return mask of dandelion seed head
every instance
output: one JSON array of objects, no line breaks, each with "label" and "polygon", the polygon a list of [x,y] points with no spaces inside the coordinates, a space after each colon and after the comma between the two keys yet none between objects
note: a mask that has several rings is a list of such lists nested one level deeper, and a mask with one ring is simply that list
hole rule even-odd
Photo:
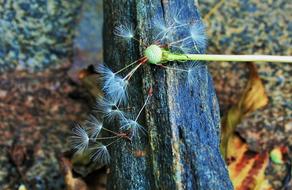
[{"label": "dandelion seed head", "polygon": [[144,54],[150,63],[155,64],[159,64],[157,63],[161,62],[162,56],[162,52],[161,48],[157,45],[153,44],[146,48],[146,51],[145,49]]},{"label": "dandelion seed head", "polygon": [[72,130],[72,136],[69,137],[69,141],[71,145],[71,146],[75,151],[80,152],[84,152],[84,150],[88,148],[89,141],[89,137],[86,131],[81,125],[77,123],[75,127]]},{"label": "dandelion seed head", "polygon": [[85,121],[85,123],[87,127],[88,128],[86,128],[91,138],[97,138],[97,137],[99,134],[103,126],[102,122],[99,121],[95,116],[91,114],[90,116],[89,114],[89,118]]},{"label": "dandelion seed head", "polygon": [[206,38],[204,25],[200,22],[195,22],[195,23],[191,25],[189,30],[190,32],[190,36],[194,42],[196,46],[198,46],[199,49],[205,49],[206,45],[207,38]]},{"label": "dandelion seed head", "polygon": [[97,161],[102,164],[105,164],[106,165],[110,163],[110,155],[108,151],[107,146],[104,145],[100,143],[97,143],[93,145],[90,149],[90,157],[93,161]]},{"label": "dandelion seed head", "polygon": [[114,33],[115,35],[121,37],[128,39],[130,39],[134,37],[134,32],[132,26],[131,26],[127,24],[123,25],[120,25],[116,27],[115,26]]}]

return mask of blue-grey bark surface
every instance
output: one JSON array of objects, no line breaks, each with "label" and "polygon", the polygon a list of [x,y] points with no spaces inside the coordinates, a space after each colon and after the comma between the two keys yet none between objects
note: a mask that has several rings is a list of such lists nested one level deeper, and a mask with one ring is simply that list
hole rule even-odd
[{"label": "blue-grey bark surface", "polygon": [[[146,135],[141,134],[131,143],[126,141],[113,145],[110,150],[112,157],[108,182],[108,189],[134,190],[141,189],[166,189],[174,190],[178,189],[221,190],[233,189],[225,164],[219,152],[220,123],[219,110],[216,96],[213,88],[213,84],[206,65],[202,63],[196,71],[194,87],[186,86],[186,77],[181,73],[164,69],[160,67],[146,64],[132,77],[129,88],[129,104],[126,108],[132,112],[132,117],[136,116],[148,93],[148,88],[153,87],[153,95],[139,121],[147,131]],[[113,35],[113,27],[126,22],[134,23],[138,36],[144,43],[149,44],[153,39],[154,33],[151,18],[158,15],[164,18],[167,24],[171,19],[173,10],[183,8],[182,15],[187,18],[200,19],[198,12],[193,0],[170,0],[166,1],[150,0],[104,0],[104,55],[105,63],[110,66],[113,70],[117,70],[137,59],[143,54],[144,47],[133,41],[126,42]],[[187,63],[171,63],[177,67]],[[138,152],[144,152],[147,154],[140,156]]]}]

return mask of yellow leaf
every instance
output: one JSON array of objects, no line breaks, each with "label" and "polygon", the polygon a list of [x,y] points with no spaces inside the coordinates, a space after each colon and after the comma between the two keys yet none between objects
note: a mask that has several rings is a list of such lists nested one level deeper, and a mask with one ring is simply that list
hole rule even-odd
[{"label": "yellow leaf", "polygon": [[238,108],[241,112],[244,117],[246,114],[254,112],[254,111],[263,107],[268,104],[268,98],[265,92],[265,90],[261,80],[258,75],[257,72],[256,68],[254,64],[249,64],[250,74],[249,80],[246,88],[238,104]]},{"label": "yellow leaf", "polygon": [[222,155],[226,160],[226,150],[227,152],[229,138],[233,135],[236,127],[241,121],[243,117],[252,112],[265,106],[268,102],[268,98],[265,92],[265,90],[261,80],[258,75],[257,72],[256,68],[254,64],[248,64],[250,73],[250,75],[248,83],[244,91],[242,96],[238,102],[238,103],[233,106],[223,118],[222,121],[221,143],[220,147]]},{"label": "yellow leaf", "polygon": [[238,135],[233,135],[228,143],[228,151],[227,155],[228,159],[227,158],[229,174],[235,190],[268,190],[273,189],[268,182],[265,177],[265,171],[267,167],[269,160],[268,152],[258,153],[249,150],[247,145]]},{"label": "yellow leaf", "polygon": [[235,133],[235,130],[237,126],[246,115],[253,112],[258,109],[264,107],[268,102],[268,98],[265,92],[264,86],[257,73],[255,65],[249,64],[250,75],[248,83],[238,103],[233,106],[222,119],[221,145],[220,146],[221,152],[223,156],[227,161],[229,174],[235,190],[271,190],[272,188],[268,182],[265,177],[265,171],[268,164],[269,159],[269,155],[267,152],[259,153],[254,152],[249,150],[247,145],[244,140]]}]

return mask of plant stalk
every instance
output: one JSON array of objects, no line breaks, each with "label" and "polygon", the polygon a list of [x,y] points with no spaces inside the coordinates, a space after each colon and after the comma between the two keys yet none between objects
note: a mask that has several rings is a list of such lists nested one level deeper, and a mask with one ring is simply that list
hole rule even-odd
[{"label": "plant stalk", "polygon": [[168,51],[163,51],[162,62],[167,61],[214,61],[235,62],[275,62],[288,63],[292,63],[292,56],[283,56],[263,55],[226,55],[206,54],[175,54]]}]

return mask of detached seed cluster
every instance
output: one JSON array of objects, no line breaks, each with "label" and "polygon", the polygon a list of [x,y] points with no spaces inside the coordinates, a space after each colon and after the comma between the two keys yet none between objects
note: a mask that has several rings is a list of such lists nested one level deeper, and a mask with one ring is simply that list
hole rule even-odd
[{"label": "detached seed cluster", "polygon": [[[144,56],[115,72],[103,64],[95,70],[100,74],[102,83],[102,89],[104,93],[104,97],[98,97],[93,112],[102,115],[98,118],[92,115],[82,124],[77,124],[73,129],[73,134],[70,138],[72,148],[78,152],[83,152],[88,151],[92,160],[105,164],[110,163],[110,156],[107,148],[114,143],[122,139],[126,139],[132,141],[139,132],[147,132],[138,122],[139,117],[152,95],[152,88],[149,89],[149,92],[144,104],[135,118],[128,118],[126,112],[120,108],[120,105],[127,105],[128,96],[127,91],[130,85],[130,80],[133,75],[139,68],[147,63],[151,63],[163,68],[175,70],[186,74],[187,85],[193,85],[195,71],[198,67],[198,63],[188,63],[181,68],[169,67],[161,63],[162,52],[165,48],[181,54],[186,53],[200,53],[205,49],[206,43],[206,38],[204,32],[204,27],[201,21],[186,20],[182,14],[185,10],[181,9],[173,12],[173,22],[166,24],[162,17],[156,16],[152,19],[151,23],[157,34],[152,44],[141,44],[142,42],[136,38],[135,29],[131,24],[122,24],[114,28],[114,34],[126,40],[134,40],[144,47]],[[120,127],[118,132],[116,132],[104,127],[103,123],[111,123],[114,121],[119,121]],[[102,130],[112,135],[106,137],[102,136]]]}]

